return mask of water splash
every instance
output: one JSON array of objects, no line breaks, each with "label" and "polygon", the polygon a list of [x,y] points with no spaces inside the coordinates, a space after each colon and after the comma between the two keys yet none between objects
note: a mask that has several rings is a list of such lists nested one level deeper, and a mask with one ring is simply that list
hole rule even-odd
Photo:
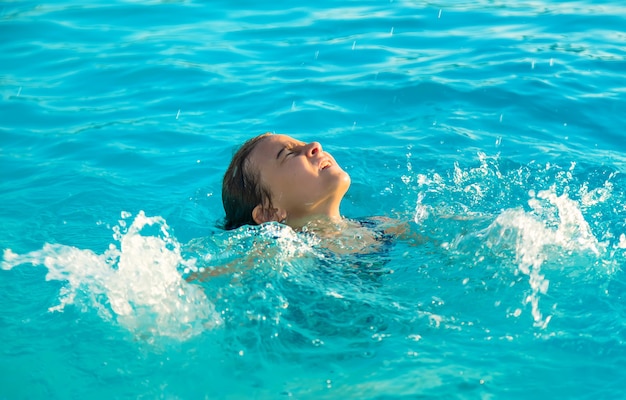
[{"label": "water splash", "polygon": [[[514,250],[514,257],[517,268],[516,272],[527,276],[530,292],[524,300],[524,304],[529,304],[535,327],[546,328],[551,319],[550,315],[544,315],[539,306],[541,296],[547,294],[550,282],[542,271],[548,259],[560,257],[564,253],[591,253],[592,256],[599,257],[604,249],[593,234],[589,225],[584,218],[577,203],[572,200],[565,194],[559,196],[552,190],[544,190],[532,196],[529,201],[532,211],[528,212],[521,209],[506,210],[500,214],[489,228],[486,245],[497,251],[501,251],[502,246],[512,246]],[[548,214],[555,214],[550,218],[544,218]]]},{"label": "water splash", "polygon": [[44,244],[43,249],[20,255],[6,248],[1,266],[6,270],[25,264],[42,265],[48,269],[46,279],[67,282],[59,294],[60,304],[49,308],[51,312],[61,312],[69,305],[76,306],[84,311],[95,309],[103,319],[117,322],[138,337],[150,340],[160,337],[170,337],[184,340],[222,323],[221,319],[200,287],[187,283],[183,278],[183,271],[195,268],[195,259],[186,260],[181,256],[180,245],[169,233],[165,220],[160,217],[148,217],[141,211],[127,228],[126,219],[130,218],[130,213],[123,212],[119,225],[113,228],[115,241],[101,255],[91,250],[56,244]]},{"label": "water splash", "polygon": [[[619,226],[613,223],[618,218],[616,204],[621,204],[621,199],[614,189],[619,173],[608,171],[583,171],[576,176],[574,162],[567,169],[551,164],[512,165],[494,156],[478,153],[479,166],[463,167],[457,162],[447,175],[436,173],[417,175],[419,190],[412,218],[427,235],[439,243],[443,249],[469,257],[485,268],[491,268],[480,261],[489,258],[501,268],[511,260],[514,276],[525,276],[528,286],[520,305],[529,307],[534,326],[544,330],[548,325],[559,300],[547,295],[551,283],[547,276],[553,275],[561,279],[609,276],[619,269],[619,259],[616,255],[623,246],[623,235],[603,228],[607,225]],[[510,315],[520,317],[522,310],[518,308]],[[549,298],[550,306],[540,305],[544,298]]]}]

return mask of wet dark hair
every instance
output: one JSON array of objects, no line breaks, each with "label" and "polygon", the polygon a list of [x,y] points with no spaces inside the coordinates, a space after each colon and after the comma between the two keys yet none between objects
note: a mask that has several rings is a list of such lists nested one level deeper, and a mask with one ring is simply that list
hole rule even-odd
[{"label": "wet dark hair", "polygon": [[224,175],[222,187],[222,201],[226,216],[224,222],[224,228],[227,230],[235,229],[244,225],[257,225],[252,216],[252,212],[257,205],[261,204],[271,207],[271,195],[269,190],[262,185],[259,171],[254,171],[250,169],[249,162],[249,156],[259,142],[272,134],[266,133],[247,140],[234,154],[229,166]]}]

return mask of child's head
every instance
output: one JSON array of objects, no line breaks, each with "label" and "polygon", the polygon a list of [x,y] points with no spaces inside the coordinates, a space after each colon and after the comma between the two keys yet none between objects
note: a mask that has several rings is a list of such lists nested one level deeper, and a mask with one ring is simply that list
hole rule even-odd
[{"label": "child's head", "polygon": [[222,199],[226,214],[225,229],[233,229],[246,224],[254,225],[272,221],[284,222],[293,227],[300,227],[315,218],[326,217],[333,219],[340,218],[339,205],[350,184],[349,174],[342,170],[331,155],[323,151],[322,147],[318,142],[304,143],[285,135],[264,134],[248,140],[235,154],[225,174],[222,189]]}]

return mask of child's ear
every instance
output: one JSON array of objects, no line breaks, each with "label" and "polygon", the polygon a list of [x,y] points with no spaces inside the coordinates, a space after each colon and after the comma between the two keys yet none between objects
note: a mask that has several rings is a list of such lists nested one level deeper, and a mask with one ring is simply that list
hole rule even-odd
[{"label": "child's ear", "polygon": [[261,204],[259,204],[253,209],[252,213],[252,217],[254,221],[258,224],[260,224],[273,221],[280,222],[286,219],[287,215],[286,211],[281,209],[267,207]]}]

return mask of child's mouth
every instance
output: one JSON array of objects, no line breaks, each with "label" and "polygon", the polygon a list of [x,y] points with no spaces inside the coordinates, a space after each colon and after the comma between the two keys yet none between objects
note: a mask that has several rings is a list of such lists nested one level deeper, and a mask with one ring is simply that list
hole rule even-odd
[{"label": "child's mouth", "polygon": [[329,160],[325,160],[320,163],[320,170],[324,170],[332,166],[332,164]]}]

